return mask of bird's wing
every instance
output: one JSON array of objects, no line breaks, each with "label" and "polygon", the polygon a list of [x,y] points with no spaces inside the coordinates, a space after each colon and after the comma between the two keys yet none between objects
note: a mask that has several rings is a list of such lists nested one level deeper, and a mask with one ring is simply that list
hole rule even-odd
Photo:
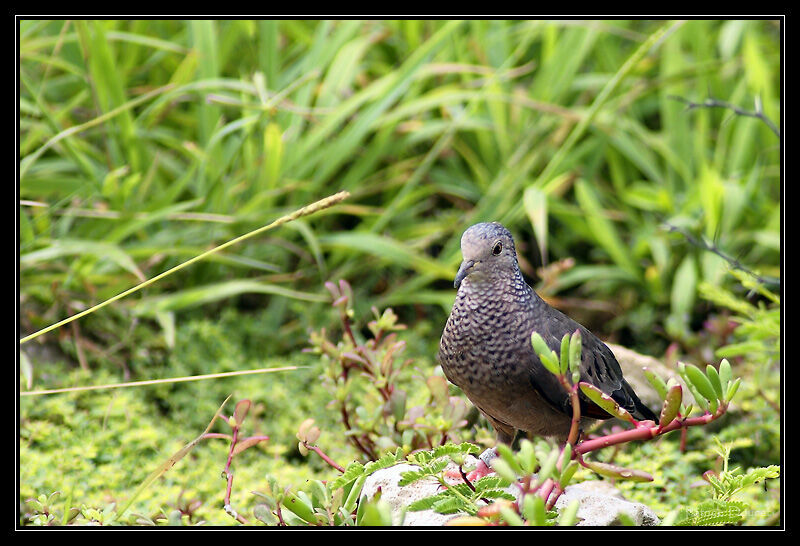
[{"label": "bird's wing", "polygon": [[[653,414],[638,398],[633,390],[625,380],[620,366],[613,353],[600,339],[576,322],[557,310],[550,308],[545,321],[539,327],[538,331],[551,349],[559,353],[562,337],[566,334],[571,335],[576,329],[580,331],[582,340],[581,371],[581,380],[591,384],[610,396],[637,419],[656,419]],[[552,405],[569,414],[572,412],[567,394],[554,375],[545,369],[538,357],[531,351],[532,357],[535,361],[531,369],[531,383]],[[606,419],[612,416],[581,394],[580,398],[582,415],[598,419]]]}]

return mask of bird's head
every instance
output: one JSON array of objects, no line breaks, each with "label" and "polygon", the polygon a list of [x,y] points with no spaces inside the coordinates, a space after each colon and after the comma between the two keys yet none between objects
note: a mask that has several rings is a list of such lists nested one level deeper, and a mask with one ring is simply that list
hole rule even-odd
[{"label": "bird's head", "polygon": [[461,239],[461,247],[463,260],[454,281],[454,287],[458,288],[463,280],[469,276],[471,282],[480,282],[500,273],[515,274],[518,269],[518,265],[514,243],[511,233],[499,222],[475,224],[466,230]]}]

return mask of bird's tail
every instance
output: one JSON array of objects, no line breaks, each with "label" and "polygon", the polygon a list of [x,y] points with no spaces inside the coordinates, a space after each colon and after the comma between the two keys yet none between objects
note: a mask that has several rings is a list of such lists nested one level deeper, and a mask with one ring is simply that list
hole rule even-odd
[{"label": "bird's tail", "polygon": [[628,393],[633,404],[632,412],[631,408],[627,408],[633,417],[638,420],[650,420],[658,422],[658,418],[653,411],[640,400],[631,387],[626,385],[629,389]]}]

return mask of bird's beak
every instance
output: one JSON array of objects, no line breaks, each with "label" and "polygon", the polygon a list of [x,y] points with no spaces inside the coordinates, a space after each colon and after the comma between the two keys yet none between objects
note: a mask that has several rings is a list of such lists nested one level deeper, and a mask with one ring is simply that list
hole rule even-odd
[{"label": "bird's beak", "polygon": [[461,264],[454,280],[454,288],[458,289],[463,279],[468,275],[470,270],[475,263],[473,260],[464,260]]}]

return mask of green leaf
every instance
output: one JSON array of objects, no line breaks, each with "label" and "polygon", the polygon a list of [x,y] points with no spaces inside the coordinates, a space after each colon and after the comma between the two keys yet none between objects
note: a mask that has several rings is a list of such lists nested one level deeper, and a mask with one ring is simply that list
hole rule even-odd
[{"label": "green leaf", "polygon": [[159,312],[175,311],[195,307],[246,293],[254,293],[269,294],[311,302],[324,302],[329,300],[325,295],[297,291],[277,285],[248,279],[226,281],[191,288],[148,298],[144,298],[134,305],[133,309],[136,314],[143,316],[154,316]]},{"label": "green leaf", "polygon": [[727,388],[732,377],[732,372],[730,364],[727,359],[723,358],[719,365],[719,369],[718,371],[721,387],[727,389]]},{"label": "green leaf", "polygon": [[534,472],[538,466],[538,461],[534,449],[534,444],[528,439],[524,438],[520,443],[518,457],[523,473],[529,474]]},{"label": "green leaf", "polygon": [[678,384],[671,386],[664,398],[664,402],[662,408],[659,421],[659,426],[665,427],[675,419],[679,411],[682,400],[682,387]]},{"label": "green leaf", "polygon": [[717,233],[718,228],[722,214],[722,204],[724,193],[724,189],[720,175],[714,168],[704,163],[701,169],[698,184],[701,204],[704,210],[705,235],[708,237],[714,237]]},{"label": "green leaf", "polygon": [[725,398],[725,401],[730,401],[735,395],[738,389],[741,382],[741,378],[736,378],[733,382],[729,384]]},{"label": "green leaf", "polygon": [[278,518],[277,518],[267,505],[259,503],[253,509],[253,513],[255,518],[264,523],[268,525],[274,525],[279,522]]},{"label": "green leaf", "polygon": [[560,358],[560,374],[565,375],[569,367],[570,361],[570,338],[569,334],[564,334],[561,341],[560,352],[559,356]]},{"label": "green leaf", "polygon": [[531,493],[524,496],[522,506],[522,511],[523,515],[529,524],[536,526],[543,526],[547,524],[547,513],[544,501],[540,495],[535,493]]},{"label": "green leaf", "polygon": [[661,377],[645,367],[643,369],[645,376],[648,381],[654,388],[658,393],[662,401],[667,395],[668,388],[666,383]]},{"label": "green leaf", "polygon": [[717,399],[715,391],[709,378],[698,368],[692,364],[686,364],[685,369],[686,377],[704,398],[710,402]]},{"label": "green leaf", "polygon": [[646,482],[653,481],[653,477],[646,472],[640,470],[624,468],[614,464],[588,460],[584,460],[584,464],[597,473],[603,476],[637,482]]},{"label": "green leaf", "polygon": [[357,461],[354,461],[347,466],[344,473],[333,480],[329,485],[332,490],[335,489],[344,487],[365,474],[365,469],[363,464]]},{"label": "green leaf", "polygon": [[286,508],[303,520],[309,523],[316,523],[316,517],[312,505],[303,500],[299,495],[290,491],[286,495],[283,502],[284,507]]},{"label": "green leaf", "polygon": [[562,470],[561,475],[559,479],[559,484],[562,490],[568,486],[572,478],[579,468],[578,462],[573,460],[568,463],[566,467]]},{"label": "green leaf", "polygon": [[513,509],[507,505],[500,506],[500,512],[503,520],[511,526],[523,526],[524,522],[520,516]]},{"label": "green leaf", "polygon": [[357,500],[360,496],[363,485],[367,477],[366,473],[357,477],[352,485],[347,497],[342,507],[349,513],[356,509],[357,505]]},{"label": "green leaf", "polygon": [[[707,411],[709,407],[708,399],[703,396],[689,377],[687,371],[687,367],[685,363],[679,361],[678,366],[678,371],[692,394],[696,402],[702,409]],[[683,414],[688,416],[688,410]]]},{"label": "green leaf", "polygon": [[513,483],[517,481],[518,477],[511,464],[498,456],[490,461],[490,466],[497,474],[499,476]]},{"label": "green leaf", "polygon": [[531,335],[531,339],[534,350],[540,358],[542,363],[546,369],[555,375],[560,375],[560,370],[559,359],[555,352],[551,350],[539,333],[533,332]]},{"label": "green leaf", "polygon": [[509,446],[503,443],[498,443],[496,447],[497,452],[498,456],[508,463],[514,472],[518,474],[522,474],[522,469],[516,459],[514,453]]},{"label": "green leaf", "polygon": [[717,370],[710,364],[706,366],[706,375],[714,390],[715,395],[718,400],[722,400],[724,397],[722,389],[722,386]]},{"label": "green leaf", "polygon": [[32,388],[34,371],[33,366],[31,362],[26,353],[20,350],[19,353],[19,361],[20,371],[22,376],[25,380],[25,388],[29,390]]},{"label": "green leaf", "polygon": [[387,502],[382,499],[362,499],[361,504],[364,506],[359,506],[359,517],[357,523],[360,526],[369,526],[373,527],[380,526],[392,526],[392,519],[391,508]]},{"label": "green leaf", "polygon": [[548,478],[552,478],[556,479],[558,476],[557,464],[560,454],[559,449],[555,448],[550,451],[547,457],[543,462],[538,474],[540,482],[545,480]]},{"label": "green leaf", "polygon": [[569,347],[569,369],[574,374],[580,370],[582,351],[582,342],[580,330],[576,329],[571,336]]},{"label": "green leaf", "polygon": [[266,128],[264,133],[263,142],[264,164],[262,168],[260,180],[265,189],[272,189],[277,185],[280,175],[282,160],[284,154],[282,132],[279,125],[275,123],[269,123]]},{"label": "green leaf", "polygon": [[610,396],[603,392],[593,385],[583,382],[579,382],[580,389],[589,399],[611,415],[635,424],[633,417]]}]

